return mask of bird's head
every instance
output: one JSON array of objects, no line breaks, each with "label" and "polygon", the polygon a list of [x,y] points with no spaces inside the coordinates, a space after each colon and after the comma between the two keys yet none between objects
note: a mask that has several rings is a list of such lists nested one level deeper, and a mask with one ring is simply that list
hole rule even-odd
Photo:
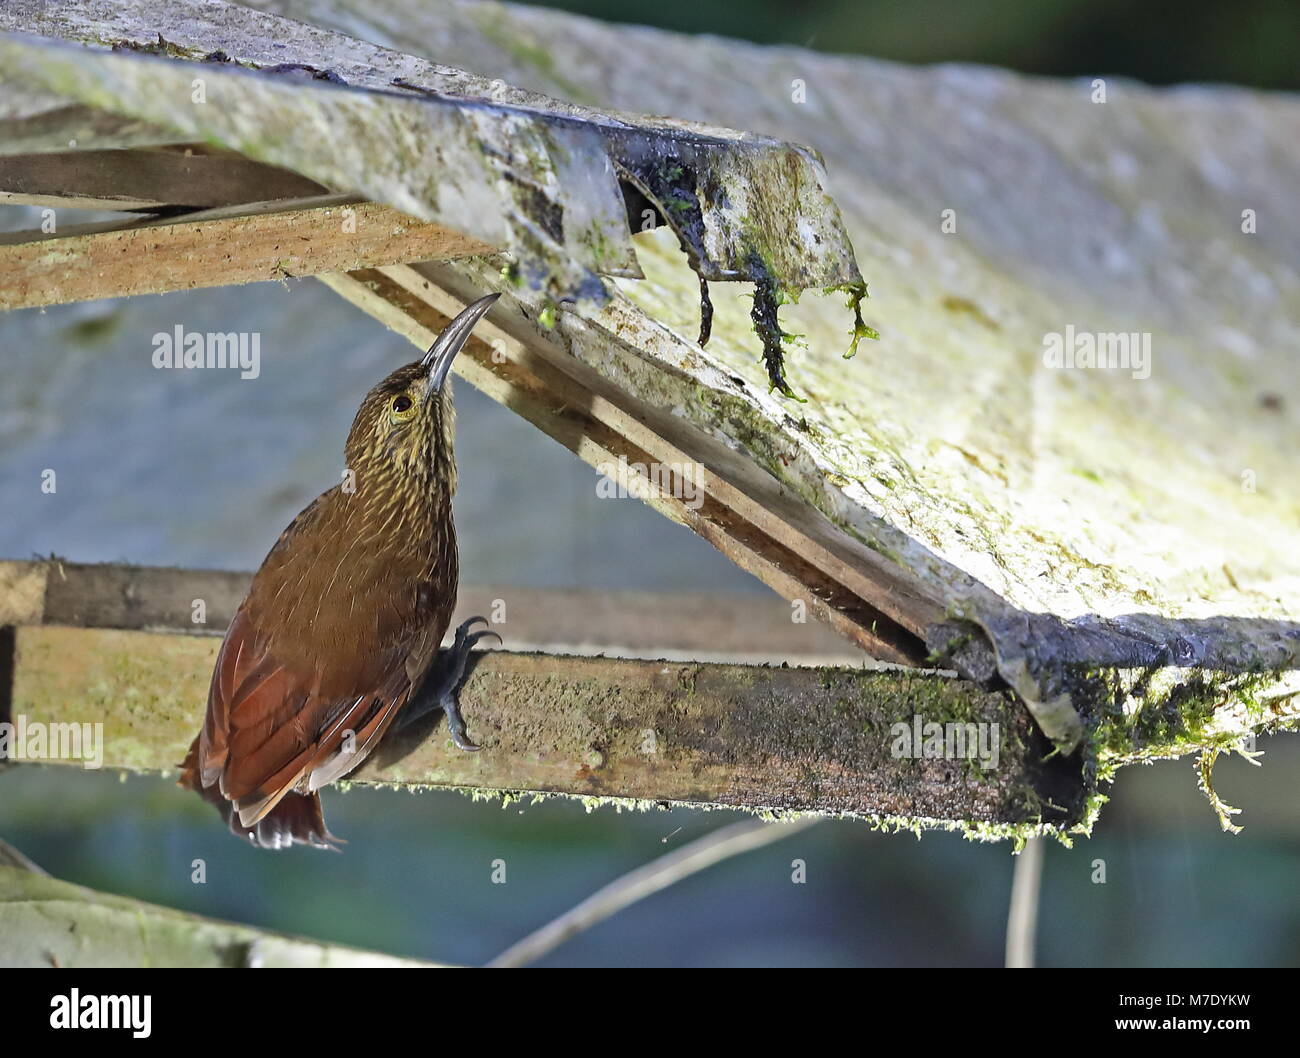
[{"label": "bird's head", "polygon": [[394,478],[443,480],[455,486],[455,467],[453,451],[454,413],[451,397],[449,375],[453,360],[467,341],[475,325],[498,299],[498,294],[490,294],[470,304],[447,325],[422,359],[395,370],[366,395],[357,413],[346,443],[347,466],[356,473],[358,491],[368,479],[374,483],[391,482]]}]

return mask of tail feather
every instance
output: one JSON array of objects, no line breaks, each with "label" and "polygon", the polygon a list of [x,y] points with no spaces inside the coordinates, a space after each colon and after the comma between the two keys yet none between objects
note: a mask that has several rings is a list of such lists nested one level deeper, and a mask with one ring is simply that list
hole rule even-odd
[{"label": "tail feather", "polygon": [[288,848],[296,843],[339,851],[336,843],[343,841],[330,833],[325,823],[319,793],[305,795],[292,792],[286,794],[273,809],[255,823],[245,826],[240,823],[237,805],[223,796],[217,780],[205,787],[202,783],[198,765],[199,741],[196,737],[181,768],[180,786],[196,791],[217,809],[233,834],[248,841],[256,847],[270,849]]}]

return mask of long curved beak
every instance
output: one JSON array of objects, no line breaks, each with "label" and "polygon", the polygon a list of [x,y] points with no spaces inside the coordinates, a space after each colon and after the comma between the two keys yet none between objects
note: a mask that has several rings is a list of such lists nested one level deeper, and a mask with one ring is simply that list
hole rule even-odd
[{"label": "long curved beak", "polygon": [[499,294],[493,293],[480,298],[463,309],[440,334],[420,363],[428,369],[428,388],[430,392],[440,391],[456,356],[463,347],[477,323],[499,298]]}]

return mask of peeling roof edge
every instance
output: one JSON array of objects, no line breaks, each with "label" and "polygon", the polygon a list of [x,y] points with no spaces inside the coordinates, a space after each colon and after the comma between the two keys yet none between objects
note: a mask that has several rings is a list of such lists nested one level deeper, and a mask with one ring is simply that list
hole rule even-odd
[{"label": "peeling roof edge", "polygon": [[[178,0],[162,9],[139,0],[115,3],[17,0],[0,10],[0,60],[12,93],[39,92],[118,113],[300,172],[314,180],[465,231],[516,255],[521,279],[556,300],[604,301],[599,275],[639,276],[621,187],[631,185],[670,223],[703,279],[767,282],[788,290],[861,284],[861,276],[819,158],[808,148],[750,134],[661,118],[605,113],[541,96],[314,27],[221,1]],[[47,149],[66,149],[66,141],[51,140]]]}]

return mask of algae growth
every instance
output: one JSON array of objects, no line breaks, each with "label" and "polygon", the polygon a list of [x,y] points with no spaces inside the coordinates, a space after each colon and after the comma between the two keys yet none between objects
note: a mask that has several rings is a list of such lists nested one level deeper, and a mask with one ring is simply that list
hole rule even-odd
[{"label": "algae growth", "polygon": [[790,387],[785,377],[783,343],[793,342],[797,336],[784,331],[779,324],[778,309],[782,299],[775,281],[768,276],[762,275],[756,280],[751,317],[755,331],[762,343],[762,358],[768,373],[770,386],[769,391],[775,390],[787,397],[804,402]]},{"label": "algae growth", "polygon": [[851,343],[847,351],[843,354],[845,359],[851,359],[856,355],[859,343],[864,339],[878,340],[880,336],[876,330],[865,324],[861,310],[861,302],[869,296],[866,281],[858,281],[824,288],[827,294],[841,292],[847,294],[846,305],[854,314],[853,328],[850,333]]}]

